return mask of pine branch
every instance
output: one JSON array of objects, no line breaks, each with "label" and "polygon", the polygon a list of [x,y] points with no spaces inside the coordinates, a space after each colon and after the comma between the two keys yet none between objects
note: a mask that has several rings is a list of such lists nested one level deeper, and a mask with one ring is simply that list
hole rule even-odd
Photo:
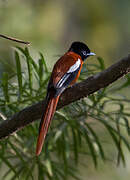
[{"label": "pine branch", "polygon": [[[80,83],[75,84],[74,86],[70,87],[67,89],[65,91],[61,96],[57,109],[59,109],[71,103],[87,96],[97,91],[102,88],[106,87],[118,79],[122,77],[126,74],[130,72],[130,54],[129,56],[122,59],[105,70],[93,76],[91,76],[82,82]],[[36,120],[40,119],[41,116],[44,109],[45,100],[43,100],[43,101],[26,108],[15,114],[10,118],[4,121],[0,124],[0,139],[4,138],[8,136]]]}]

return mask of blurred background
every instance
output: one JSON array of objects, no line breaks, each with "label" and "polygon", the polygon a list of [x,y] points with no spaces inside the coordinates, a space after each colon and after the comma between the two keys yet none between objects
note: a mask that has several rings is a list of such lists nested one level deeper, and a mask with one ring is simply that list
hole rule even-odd
[{"label": "blurred background", "polygon": [[[0,0],[0,34],[4,34],[31,42],[30,50],[34,57],[37,57],[37,52],[41,52],[44,54],[46,62],[51,71],[53,65],[60,55],[61,55],[69,48],[70,44],[74,41],[81,41],[86,42],[90,49],[105,60],[106,67],[112,64],[117,60],[128,55],[130,48],[130,0],[121,1],[123,0],[73,0],[69,1],[63,0],[56,0],[54,1],[50,0],[46,1],[42,0],[10,0]],[[126,168],[120,167],[116,168],[115,164],[109,163],[103,164],[99,164],[97,171],[93,166],[89,160],[89,162],[86,168],[82,167],[81,172],[84,180],[88,179],[91,180],[101,180],[116,179],[120,180],[125,179],[129,179],[130,175],[130,159],[128,156],[128,165]],[[13,65],[12,56],[12,47],[17,45],[16,43],[8,41],[9,40],[0,39],[0,60],[1,64],[0,69],[0,76],[5,70],[11,73],[11,69],[2,61],[6,61]],[[88,161],[88,159],[84,159],[84,161]],[[95,59],[91,59],[87,61],[94,60]]]},{"label": "blurred background", "polygon": [[[130,1],[128,0],[123,1],[119,0],[111,1],[113,0],[73,0],[69,1],[63,0],[58,0],[54,1],[50,0],[46,1],[40,0],[35,1],[35,0],[21,0],[0,0],[0,33],[27,40],[31,42],[31,48],[34,53],[37,51],[42,51],[49,65],[57,60],[57,55],[63,54],[68,48],[73,41],[84,41],[98,56],[102,56],[105,60],[106,65],[110,65],[115,61],[128,54],[130,47],[130,23],[129,19],[130,15]],[[9,52],[11,42],[0,39],[0,53],[7,51],[7,52],[2,54],[7,56]]]}]

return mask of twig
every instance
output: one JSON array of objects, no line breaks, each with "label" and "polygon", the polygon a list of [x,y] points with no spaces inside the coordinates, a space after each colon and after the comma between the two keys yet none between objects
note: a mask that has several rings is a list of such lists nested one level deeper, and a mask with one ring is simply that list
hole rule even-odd
[{"label": "twig", "polygon": [[20,43],[30,45],[30,42],[25,41],[18,39],[8,36],[0,34],[0,37],[4,38],[5,39],[6,39]]},{"label": "twig", "polygon": [[[59,109],[71,103],[89,95],[97,91],[102,88],[106,87],[118,79],[122,77],[126,74],[130,72],[130,55],[117,62],[105,70],[93,76],[91,76],[87,79],[80,83],[75,84],[74,86],[70,87],[67,89],[65,91],[61,96],[57,109]],[[0,139],[4,138],[8,136],[36,120],[40,118],[42,113],[44,109],[45,100],[43,100],[43,101],[26,108],[15,114],[10,118],[4,121],[0,124]]]}]

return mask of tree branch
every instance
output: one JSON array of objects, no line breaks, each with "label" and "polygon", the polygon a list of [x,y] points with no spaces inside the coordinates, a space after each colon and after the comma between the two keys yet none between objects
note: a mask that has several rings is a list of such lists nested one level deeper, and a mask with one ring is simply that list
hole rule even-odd
[{"label": "tree branch", "polygon": [[30,45],[30,42],[25,41],[18,39],[8,36],[1,34],[0,33],[0,37],[6,39],[17,42],[18,43],[27,44],[25,45]]},{"label": "tree branch", "polygon": [[[105,87],[109,85],[115,81],[129,72],[130,72],[130,54],[129,56],[124,58],[118,62],[114,64],[105,70],[93,76],[91,76],[82,82],[78,83],[71,87],[67,88],[61,96],[58,105],[57,109],[59,109],[71,103],[89,95],[99,90],[100,89]],[[0,139],[1,139],[8,136],[22,128],[36,120],[37,120],[42,117],[41,116],[44,109],[45,100],[43,100],[43,101],[26,108],[15,114],[10,118],[4,121],[0,124]]]}]

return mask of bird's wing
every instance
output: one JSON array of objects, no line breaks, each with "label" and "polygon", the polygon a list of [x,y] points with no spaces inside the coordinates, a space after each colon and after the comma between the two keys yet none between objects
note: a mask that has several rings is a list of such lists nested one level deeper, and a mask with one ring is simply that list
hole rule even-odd
[{"label": "bird's wing", "polygon": [[82,65],[82,61],[80,56],[74,53],[67,53],[58,60],[54,67],[50,81],[48,87],[48,92],[50,88],[51,90],[51,86],[52,88],[53,86],[56,91],[55,96],[57,96],[63,92],[71,83],[72,82],[76,79],[77,79],[80,73]]}]

